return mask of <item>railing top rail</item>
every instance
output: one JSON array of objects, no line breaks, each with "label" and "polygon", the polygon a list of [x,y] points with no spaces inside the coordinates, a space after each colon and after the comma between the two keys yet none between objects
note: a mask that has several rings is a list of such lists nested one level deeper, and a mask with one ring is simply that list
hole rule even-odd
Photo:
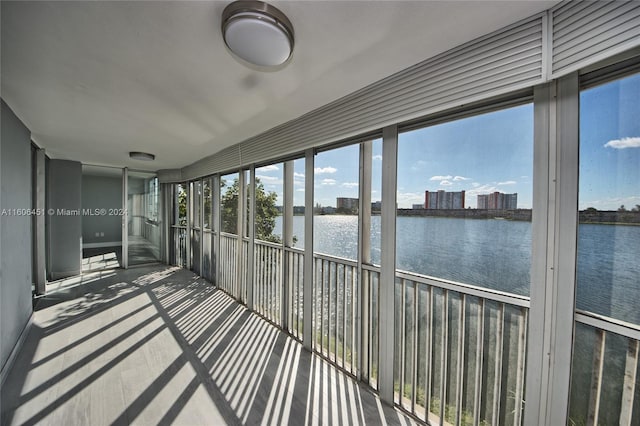
[{"label": "railing top rail", "polygon": [[477,286],[441,279],[404,271],[397,270],[395,275],[399,278],[410,280],[418,283],[440,288],[454,291],[486,299],[509,304],[517,306],[529,308],[530,304],[529,297]]},{"label": "railing top rail", "polygon": [[381,270],[381,267],[378,265],[363,263],[362,264],[362,269],[365,270],[373,272],[378,272],[378,274]]},{"label": "railing top rail", "polygon": [[181,229],[185,229],[186,231],[187,227],[186,225],[182,226],[183,225],[178,225],[172,224],[171,226],[172,228]]},{"label": "railing top rail", "polygon": [[299,254],[304,255],[305,252],[304,249],[297,247],[286,247],[285,245],[285,251]]},{"label": "railing top rail", "polygon": [[260,240],[256,238],[254,241],[255,244],[269,247],[277,249],[281,249],[283,248],[282,243],[278,243],[262,240]]},{"label": "railing top rail", "polygon": [[219,234],[223,237],[231,238],[233,239],[237,239],[238,236],[235,234],[231,234],[226,232],[222,232]]},{"label": "railing top rail", "polygon": [[355,260],[340,257],[314,252],[314,258],[317,259],[325,260],[343,264],[350,266],[358,267],[357,266],[357,261]]},{"label": "railing top rail", "polygon": [[575,321],[610,332],[640,341],[640,325],[635,324],[598,314],[582,310],[576,310]]}]

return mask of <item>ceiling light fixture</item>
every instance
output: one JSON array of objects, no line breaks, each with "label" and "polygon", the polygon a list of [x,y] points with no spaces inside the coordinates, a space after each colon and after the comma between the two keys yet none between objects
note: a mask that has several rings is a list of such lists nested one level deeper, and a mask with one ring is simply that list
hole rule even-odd
[{"label": "ceiling light fixture", "polygon": [[284,63],[290,58],[294,45],[294,37],[293,26],[287,17],[278,9],[266,3],[255,0],[239,0],[228,5],[224,10],[222,16],[222,32],[225,43],[231,52],[246,62],[262,67],[275,67]]},{"label": "ceiling light fixture", "polygon": [[155,155],[149,153],[132,151],[133,152],[129,152],[129,157],[132,159],[146,161],[152,161],[155,159]]}]

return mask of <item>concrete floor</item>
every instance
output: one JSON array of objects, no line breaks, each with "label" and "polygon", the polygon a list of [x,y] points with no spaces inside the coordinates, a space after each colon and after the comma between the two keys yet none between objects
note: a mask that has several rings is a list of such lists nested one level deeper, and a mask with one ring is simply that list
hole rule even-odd
[{"label": "concrete floor", "polygon": [[101,425],[124,424],[150,425],[161,424],[197,425],[245,424],[251,425],[412,424],[411,420],[392,408],[382,405],[373,393],[316,356],[303,350],[301,345],[189,271],[167,266],[154,266],[127,270],[101,271],[98,278],[59,290],[39,300],[34,313],[34,322],[25,344],[2,389],[1,425]]}]

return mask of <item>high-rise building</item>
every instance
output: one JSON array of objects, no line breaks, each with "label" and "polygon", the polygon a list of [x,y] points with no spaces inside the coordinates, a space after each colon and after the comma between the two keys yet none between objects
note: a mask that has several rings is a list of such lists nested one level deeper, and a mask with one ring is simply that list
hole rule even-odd
[{"label": "high-rise building", "polygon": [[477,209],[508,209],[517,209],[517,193],[509,194],[502,193],[498,192],[492,192],[494,193],[478,195],[477,198]]},{"label": "high-rise building", "polygon": [[435,192],[426,190],[425,193],[425,198],[424,209],[465,209],[465,191],[451,192],[440,190]]},{"label": "high-rise building", "polygon": [[338,212],[357,212],[359,204],[359,198],[336,197],[336,208]]}]

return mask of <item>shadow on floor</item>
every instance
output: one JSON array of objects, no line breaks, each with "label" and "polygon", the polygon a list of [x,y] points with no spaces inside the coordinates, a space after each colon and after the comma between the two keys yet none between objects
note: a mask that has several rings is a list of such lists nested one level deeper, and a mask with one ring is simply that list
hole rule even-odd
[{"label": "shadow on floor", "polygon": [[37,304],[33,325],[26,342],[2,389],[2,424],[102,425],[137,424],[183,424],[188,425],[251,424],[293,425],[308,424],[409,424],[413,422],[390,407],[381,404],[376,395],[316,356],[304,350],[300,344],[191,272],[172,267],[156,266],[127,270],[118,270],[101,278],[43,298]]}]

